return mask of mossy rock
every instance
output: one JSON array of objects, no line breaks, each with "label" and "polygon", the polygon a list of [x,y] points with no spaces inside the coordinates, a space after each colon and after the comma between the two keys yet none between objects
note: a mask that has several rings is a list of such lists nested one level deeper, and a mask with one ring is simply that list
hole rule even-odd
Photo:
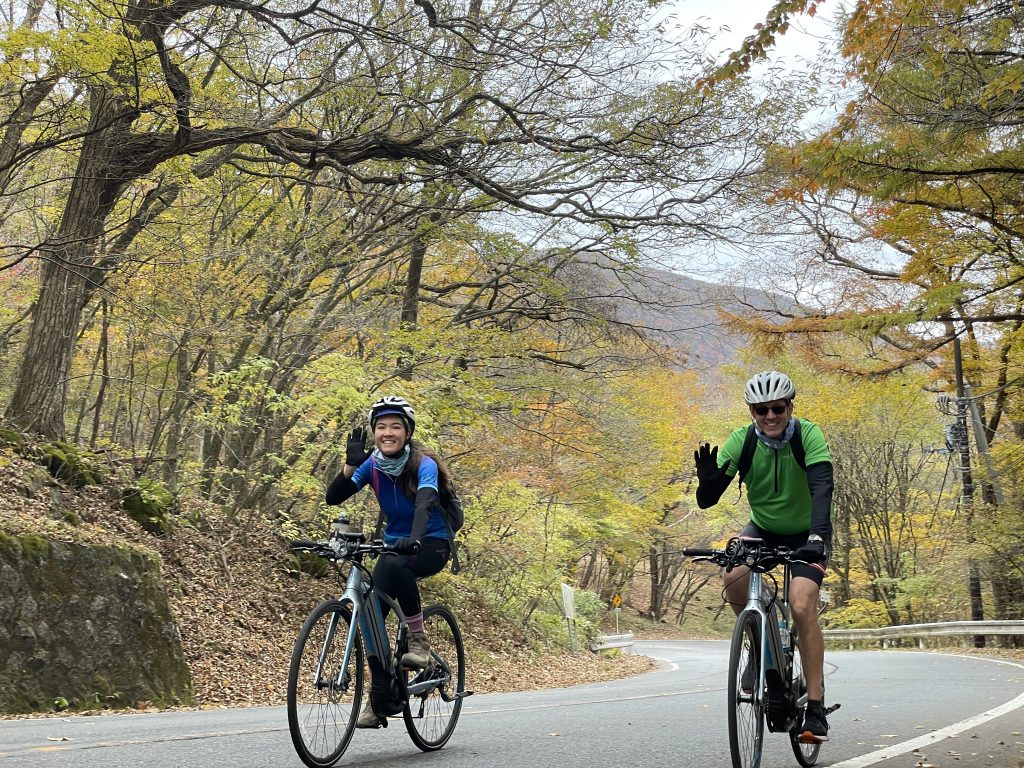
[{"label": "mossy rock", "polygon": [[148,532],[160,537],[170,532],[173,526],[172,516],[176,509],[176,503],[174,497],[168,489],[158,482],[147,478],[140,478],[136,484],[124,489],[122,496],[122,506],[132,519],[139,523]]},{"label": "mossy rock", "polygon": [[304,573],[316,579],[321,579],[330,575],[334,568],[324,559],[312,553],[299,551],[290,554],[287,570],[289,574],[295,576]]},{"label": "mossy rock", "polygon": [[27,498],[32,498],[37,496],[45,489],[53,486],[53,479],[49,471],[44,467],[32,464],[27,466],[20,479],[20,484],[15,490],[21,495]]},{"label": "mossy rock", "polygon": [[18,537],[17,540],[22,556],[29,560],[40,560],[46,558],[50,552],[50,542],[41,536],[34,534],[25,534]]},{"label": "mossy rock", "polygon": [[48,442],[38,445],[39,462],[48,468],[53,476],[77,488],[81,488],[90,485],[101,485],[101,473],[97,470],[98,458],[95,454],[63,441]]},{"label": "mossy rock", "polygon": [[25,446],[26,442],[26,436],[14,429],[4,427],[0,429],[0,444],[14,447],[19,450]]},{"label": "mossy rock", "polygon": [[0,532],[0,570],[5,588],[0,604],[0,643],[7,661],[0,683],[0,713],[39,712],[149,705],[160,707],[187,705],[193,701],[191,676],[166,592],[158,555],[123,546],[95,545],[46,539],[37,535],[12,536]]}]

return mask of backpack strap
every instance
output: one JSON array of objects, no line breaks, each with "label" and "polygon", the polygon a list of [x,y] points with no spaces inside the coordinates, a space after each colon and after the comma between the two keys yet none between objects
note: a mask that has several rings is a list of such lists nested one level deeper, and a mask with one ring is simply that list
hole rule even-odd
[{"label": "backpack strap", "polygon": [[[458,556],[459,543],[454,536],[454,532],[449,524],[443,508],[441,494],[438,494],[438,506],[448,534],[450,549],[451,573],[456,574],[460,572],[461,566]],[[375,461],[371,459],[371,484],[379,504],[379,472]],[[379,512],[373,538],[375,540],[380,538],[383,525],[383,508]]]},{"label": "backpack strap", "polygon": [[751,467],[754,453],[756,449],[756,441],[755,424],[751,423],[748,428],[741,451],[740,457],[738,463],[737,473],[739,480],[739,485],[742,487],[745,478]]},{"label": "backpack strap", "polygon": [[796,419],[794,434],[790,442],[793,452],[794,457],[801,468],[806,472],[806,462],[804,446],[802,442],[801,429],[801,419]]},{"label": "backpack strap", "polygon": [[[754,423],[751,423],[748,428],[741,451],[737,472],[741,487],[752,463],[757,441]],[[798,417],[795,421],[794,433],[790,441],[794,458],[802,469],[806,472],[806,463],[805,452],[802,440],[802,428],[801,421]]]}]

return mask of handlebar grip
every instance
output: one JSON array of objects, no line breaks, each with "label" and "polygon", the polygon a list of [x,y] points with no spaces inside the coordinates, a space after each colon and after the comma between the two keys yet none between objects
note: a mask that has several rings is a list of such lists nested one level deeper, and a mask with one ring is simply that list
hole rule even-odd
[{"label": "handlebar grip", "polygon": [[290,542],[289,549],[315,549],[323,545],[323,543],[304,539],[297,539]]},{"label": "handlebar grip", "polygon": [[683,555],[687,557],[711,557],[715,555],[717,551],[715,549],[701,548],[684,548],[682,551]]},{"label": "handlebar grip", "polygon": [[398,555],[416,555],[420,550],[420,542],[416,540],[402,539],[384,547]]}]

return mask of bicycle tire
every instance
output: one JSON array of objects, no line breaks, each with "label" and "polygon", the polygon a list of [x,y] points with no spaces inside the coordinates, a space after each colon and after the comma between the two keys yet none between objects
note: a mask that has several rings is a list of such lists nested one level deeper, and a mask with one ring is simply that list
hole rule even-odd
[{"label": "bicycle tire", "polygon": [[[287,692],[287,711],[290,735],[295,750],[303,763],[311,768],[327,768],[337,762],[351,741],[358,715],[364,684],[364,656],[361,637],[351,621],[351,610],[349,605],[330,599],[316,607],[306,619],[296,640],[289,668]],[[346,644],[351,632],[355,632],[354,647],[346,669],[342,669]],[[316,673],[321,655],[325,661],[318,681]]]},{"label": "bicycle tire", "polygon": [[[737,619],[730,647],[728,693],[728,719],[730,750],[733,768],[759,768],[762,756],[765,720],[764,705],[764,691],[759,687],[760,641],[760,624],[757,612],[744,610]],[[743,691],[742,679],[749,663],[750,669],[748,676],[754,681],[750,691]]]},{"label": "bicycle tire", "polygon": [[793,647],[792,683],[796,704],[799,714],[797,721],[797,727],[790,731],[790,740],[797,762],[804,768],[811,768],[817,761],[821,747],[821,743],[802,743],[798,738],[803,717],[803,712],[806,707],[806,683],[803,675],[802,662],[798,646]]},{"label": "bicycle tire", "polygon": [[423,751],[434,751],[444,746],[454,732],[462,706],[465,689],[466,662],[462,636],[453,613],[446,606],[432,605],[424,609],[424,629],[431,647],[432,667],[410,675],[407,686],[426,681],[436,682],[423,693],[410,695],[403,710],[403,718],[410,737],[416,746]]}]

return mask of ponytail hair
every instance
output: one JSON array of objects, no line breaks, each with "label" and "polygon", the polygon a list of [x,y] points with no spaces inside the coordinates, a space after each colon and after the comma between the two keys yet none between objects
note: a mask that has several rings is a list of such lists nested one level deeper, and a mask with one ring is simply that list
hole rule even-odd
[{"label": "ponytail hair", "polygon": [[439,495],[443,490],[452,488],[453,483],[450,471],[439,455],[416,440],[410,439],[410,454],[405,467],[398,480],[398,485],[403,494],[410,499],[415,500],[418,484],[418,473],[421,462],[423,456],[427,456],[435,461],[438,471],[438,489]]}]

